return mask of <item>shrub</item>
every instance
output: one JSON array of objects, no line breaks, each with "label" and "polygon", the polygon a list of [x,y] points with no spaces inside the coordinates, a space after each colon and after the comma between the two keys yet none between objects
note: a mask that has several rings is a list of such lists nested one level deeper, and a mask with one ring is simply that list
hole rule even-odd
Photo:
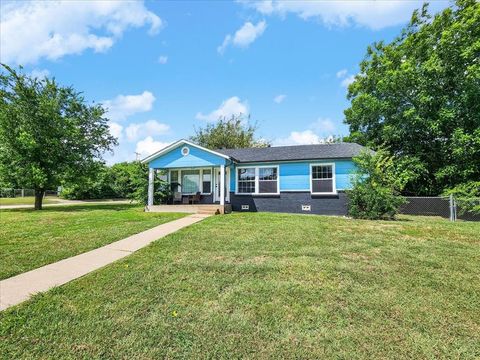
[{"label": "shrub", "polygon": [[[137,201],[142,204],[147,204],[148,188],[148,166],[138,161],[133,162],[124,162],[115,164],[111,167],[98,163],[95,171],[70,181],[63,184],[62,189],[61,196],[68,199],[75,199],[79,200],[90,199],[121,198]],[[168,184],[155,175],[155,184],[154,203],[158,203],[166,200],[169,195]]]},{"label": "shrub", "polygon": [[394,219],[401,205],[405,203],[405,198],[400,195],[401,190],[412,176],[411,170],[405,170],[405,162],[401,161],[390,155],[384,150],[379,150],[378,152],[366,151],[353,159],[356,165],[357,169],[352,178],[353,185],[352,189],[347,191],[349,202],[349,213],[351,217],[363,219]]},{"label": "shrub", "polygon": [[63,181],[62,188],[60,195],[64,198],[74,200],[81,200],[96,199],[113,198],[117,197],[115,191],[112,189],[110,176],[108,167],[100,163],[99,162],[91,172],[80,177],[77,177],[68,181]]},{"label": "shrub", "polygon": [[464,183],[446,191],[444,195],[454,195],[456,201],[461,213],[470,212],[476,214],[480,214],[480,181],[469,181],[471,182]]}]

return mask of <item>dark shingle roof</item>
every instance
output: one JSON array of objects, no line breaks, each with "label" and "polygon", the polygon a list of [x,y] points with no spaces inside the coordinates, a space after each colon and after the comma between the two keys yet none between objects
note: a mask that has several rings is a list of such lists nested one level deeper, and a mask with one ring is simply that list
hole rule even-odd
[{"label": "dark shingle roof", "polygon": [[222,149],[214,150],[218,152],[231,157],[239,162],[255,162],[278,161],[305,160],[344,158],[352,158],[360,153],[364,147],[355,143],[337,143],[333,144],[302,145],[294,146],[284,146],[261,148]]}]

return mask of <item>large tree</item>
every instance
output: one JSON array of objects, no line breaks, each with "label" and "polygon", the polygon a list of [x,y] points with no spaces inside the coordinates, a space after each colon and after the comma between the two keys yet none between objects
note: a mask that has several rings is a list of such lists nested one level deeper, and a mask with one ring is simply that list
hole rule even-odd
[{"label": "large tree", "polygon": [[109,133],[108,121],[104,116],[105,110],[99,105],[89,105],[82,96],[71,87],[60,86],[55,80],[30,77],[3,64],[0,76],[0,169],[7,180],[20,186],[35,188],[35,209],[41,209],[44,192],[59,185],[62,180],[71,179],[89,172],[104,152],[110,150],[117,140]]},{"label": "large tree", "polygon": [[360,72],[349,87],[348,96],[352,104],[344,113],[351,132],[349,140],[375,148],[386,147],[395,155],[400,155],[414,161],[418,176],[407,184],[407,194],[436,195],[448,188],[480,178],[480,3],[473,0],[460,0],[432,18],[426,5],[419,11],[415,11],[410,23],[394,41],[388,44],[380,42],[368,47],[366,56],[360,65]]},{"label": "large tree", "polygon": [[195,129],[195,135],[189,138],[194,142],[204,147],[212,149],[229,148],[268,147],[270,142],[256,137],[257,126],[251,124],[240,115],[233,115],[228,119],[224,118],[220,118],[217,122],[208,124],[202,128]]}]

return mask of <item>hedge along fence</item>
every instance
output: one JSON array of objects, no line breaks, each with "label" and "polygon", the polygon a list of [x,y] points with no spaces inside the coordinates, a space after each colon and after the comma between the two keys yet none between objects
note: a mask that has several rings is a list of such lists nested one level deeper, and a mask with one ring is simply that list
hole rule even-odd
[{"label": "hedge along fence", "polygon": [[[30,197],[35,196],[35,190],[33,189],[24,189],[4,188],[0,188],[0,198],[9,198],[26,197]],[[58,196],[58,191],[56,190],[46,190],[44,194],[44,197],[49,196]]]}]

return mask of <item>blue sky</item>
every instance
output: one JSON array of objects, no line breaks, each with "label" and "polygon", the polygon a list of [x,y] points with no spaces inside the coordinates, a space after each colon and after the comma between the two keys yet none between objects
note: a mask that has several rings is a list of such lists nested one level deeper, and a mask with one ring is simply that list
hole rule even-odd
[{"label": "blue sky", "polygon": [[[108,106],[111,130],[119,139],[120,144],[111,155],[104,156],[108,163],[135,159],[137,151],[143,157],[180,138],[186,138],[194,133],[194,129],[233,113],[247,113],[259,126],[259,135],[277,145],[316,143],[331,135],[345,135],[349,131],[343,123],[343,111],[347,106],[346,87],[356,73],[367,46],[375,41],[393,39],[409,19],[413,9],[422,6],[420,1],[353,1],[284,2],[273,1],[259,2],[181,1],[158,2],[140,1],[48,2],[8,1],[1,4],[0,61],[13,65],[23,65],[26,72],[39,76],[48,75],[83,92],[89,101],[100,102]],[[435,1],[431,9],[437,11],[449,5],[447,1]]]}]

